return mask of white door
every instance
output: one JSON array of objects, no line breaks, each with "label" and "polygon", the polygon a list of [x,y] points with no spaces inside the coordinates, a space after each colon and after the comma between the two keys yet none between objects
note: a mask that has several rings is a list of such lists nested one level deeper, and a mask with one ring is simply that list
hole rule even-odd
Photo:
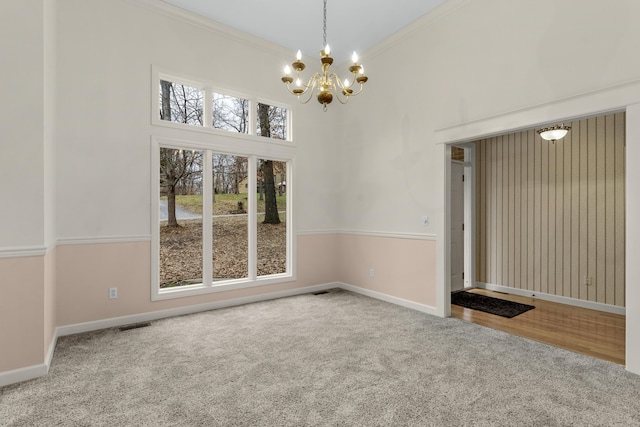
[{"label": "white door", "polygon": [[463,163],[455,161],[451,161],[451,216],[450,220],[451,252],[451,292],[458,291],[464,289],[464,195],[464,180],[463,182],[464,167]]}]

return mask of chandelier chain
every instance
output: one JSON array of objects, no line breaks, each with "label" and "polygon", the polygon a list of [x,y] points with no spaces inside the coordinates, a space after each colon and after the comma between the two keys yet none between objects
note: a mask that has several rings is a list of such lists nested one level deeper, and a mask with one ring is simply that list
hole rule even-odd
[{"label": "chandelier chain", "polygon": [[327,46],[327,0],[324,0],[324,6],[323,25],[323,46]]}]

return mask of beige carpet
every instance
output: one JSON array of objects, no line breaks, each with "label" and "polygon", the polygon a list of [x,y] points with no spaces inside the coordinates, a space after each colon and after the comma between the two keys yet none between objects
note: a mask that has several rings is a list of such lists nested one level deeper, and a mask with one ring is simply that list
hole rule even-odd
[{"label": "beige carpet", "polygon": [[466,425],[471,426],[640,425],[640,377],[627,373],[621,366],[534,342],[456,319],[442,319],[340,290],[321,295],[306,295],[156,321],[148,327],[121,332],[116,328],[59,339],[49,376],[0,389],[0,426],[439,426]]}]

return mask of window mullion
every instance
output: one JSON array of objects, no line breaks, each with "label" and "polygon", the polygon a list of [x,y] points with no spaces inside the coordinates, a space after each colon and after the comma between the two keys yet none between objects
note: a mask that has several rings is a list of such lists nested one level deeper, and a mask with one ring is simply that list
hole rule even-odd
[{"label": "window mullion", "polygon": [[212,198],[213,190],[212,168],[213,158],[213,153],[209,150],[204,150],[203,155],[203,204],[202,209],[203,215],[202,219],[203,251],[203,286],[212,286],[212,273],[213,243],[212,239],[213,233],[212,226],[213,202]]},{"label": "window mullion", "polygon": [[213,104],[213,99],[212,88],[208,87],[204,89],[204,90],[203,121],[203,128],[209,129],[213,127],[213,116],[212,112]]},{"label": "window mullion", "polygon": [[249,276],[250,280],[256,280],[257,274],[257,197],[256,193],[257,185],[257,160],[256,156],[250,156],[248,159],[248,165],[249,181],[247,195],[248,193],[248,264]]}]

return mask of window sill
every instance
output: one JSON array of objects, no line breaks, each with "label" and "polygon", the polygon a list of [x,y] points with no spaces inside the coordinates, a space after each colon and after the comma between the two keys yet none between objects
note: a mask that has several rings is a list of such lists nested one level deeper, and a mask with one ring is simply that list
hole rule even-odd
[{"label": "window sill", "polygon": [[223,292],[241,289],[264,286],[281,283],[295,281],[296,277],[293,274],[284,273],[264,276],[254,280],[246,279],[240,279],[231,281],[227,281],[222,284],[215,284],[211,286],[207,286],[200,284],[162,289],[154,288],[151,299],[153,301],[167,300],[172,299],[193,296],[203,295],[212,293]]}]

